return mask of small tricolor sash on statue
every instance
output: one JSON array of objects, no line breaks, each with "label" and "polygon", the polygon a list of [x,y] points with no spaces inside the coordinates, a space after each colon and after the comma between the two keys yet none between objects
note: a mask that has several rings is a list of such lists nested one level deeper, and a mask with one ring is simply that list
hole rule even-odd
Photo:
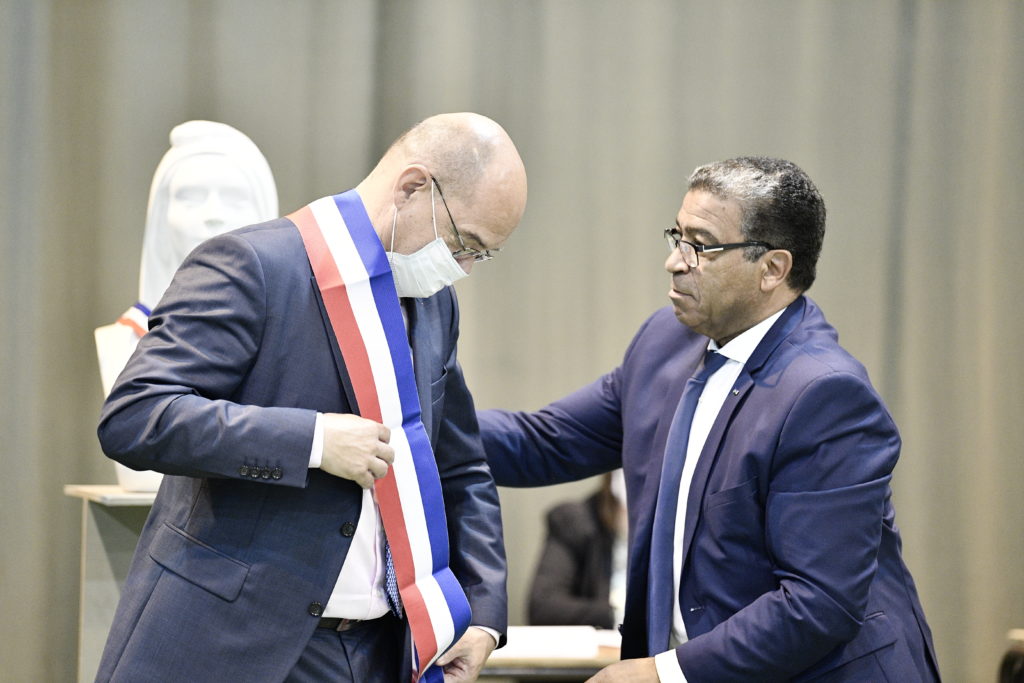
[{"label": "small tricolor sash on statue", "polygon": [[127,326],[133,329],[140,338],[145,335],[148,330],[148,319],[152,312],[138,301],[117,319],[117,323]]},{"label": "small tricolor sash on statue", "polygon": [[413,680],[443,681],[443,671],[431,664],[460,637],[470,624],[471,612],[464,591],[449,567],[449,547],[441,486],[437,467],[421,416],[409,342],[387,256],[355,189],[342,194],[320,199],[287,216],[299,230],[358,404],[358,413],[364,418],[376,420],[389,428],[396,459],[385,477],[375,482],[375,492],[393,560],[402,604],[408,621],[414,647]]}]

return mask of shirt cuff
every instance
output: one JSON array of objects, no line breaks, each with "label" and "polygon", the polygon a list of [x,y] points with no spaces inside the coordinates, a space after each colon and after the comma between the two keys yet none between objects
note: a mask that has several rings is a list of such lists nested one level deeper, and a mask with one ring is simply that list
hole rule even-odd
[{"label": "shirt cuff", "polygon": [[493,638],[495,642],[495,647],[500,641],[500,635],[497,631],[493,629],[488,627],[475,625],[471,625],[472,628],[476,628],[481,630],[487,633]]},{"label": "shirt cuff", "polygon": [[324,442],[324,428],[322,422],[322,413],[317,413],[316,415],[313,438],[308,467],[311,469],[315,469],[319,468],[322,462]]},{"label": "shirt cuff", "polygon": [[687,683],[684,675],[678,661],[675,650],[669,650],[655,656],[656,669],[661,683]]}]

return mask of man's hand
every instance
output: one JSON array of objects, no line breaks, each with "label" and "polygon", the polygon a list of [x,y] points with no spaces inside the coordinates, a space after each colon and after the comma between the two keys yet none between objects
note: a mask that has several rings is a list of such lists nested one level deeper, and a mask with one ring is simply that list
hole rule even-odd
[{"label": "man's hand", "polygon": [[389,446],[390,430],[382,424],[351,414],[324,413],[322,417],[324,436],[323,454],[320,469],[336,476],[352,480],[365,489],[371,488],[375,480],[385,477],[389,467],[394,461],[394,450]]},{"label": "man's hand", "polygon": [[445,654],[436,661],[436,665],[441,666],[444,671],[444,683],[471,683],[476,680],[485,662],[496,646],[494,639],[488,632],[476,627],[470,626],[460,640],[455,643]]},{"label": "man's hand", "polygon": [[589,679],[587,683],[660,683],[654,658],[649,656],[648,658],[623,660],[605,668]]}]

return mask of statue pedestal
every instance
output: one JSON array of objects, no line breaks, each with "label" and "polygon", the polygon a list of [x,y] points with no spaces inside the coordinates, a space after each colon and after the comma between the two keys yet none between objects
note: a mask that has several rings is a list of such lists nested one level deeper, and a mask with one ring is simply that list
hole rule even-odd
[{"label": "statue pedestal", "polygon": [[153,493],[131,493],[112,485],[64,485],[64,495],[82,500],[81,569],[78,652],[78,681],[94,681],[102,652],[134,551],[154,498]]},{"label": "statue pedestal", "polygon": [[[94,333],[104,396],[108,396],[118,376],[135,350],[140,338],[133,328],[125,324],[113,323],[96,329]],[[157,492],[163,475],[152,471],[135,471],[115,461],[115,466],[118,485],[126,492]]]}]

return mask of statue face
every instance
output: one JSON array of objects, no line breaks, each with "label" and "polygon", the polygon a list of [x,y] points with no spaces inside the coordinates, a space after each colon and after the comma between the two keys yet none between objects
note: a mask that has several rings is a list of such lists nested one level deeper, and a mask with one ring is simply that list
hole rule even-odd
[{"label": "statue face", "polygon": [[255,199],[243,173],[235,163],[220,155],[205,154],[184,159],[175,166],[168,187],[167,223],[172,247],[179,262],[202,241],[227,231],[257,222],[259,218]]}]

